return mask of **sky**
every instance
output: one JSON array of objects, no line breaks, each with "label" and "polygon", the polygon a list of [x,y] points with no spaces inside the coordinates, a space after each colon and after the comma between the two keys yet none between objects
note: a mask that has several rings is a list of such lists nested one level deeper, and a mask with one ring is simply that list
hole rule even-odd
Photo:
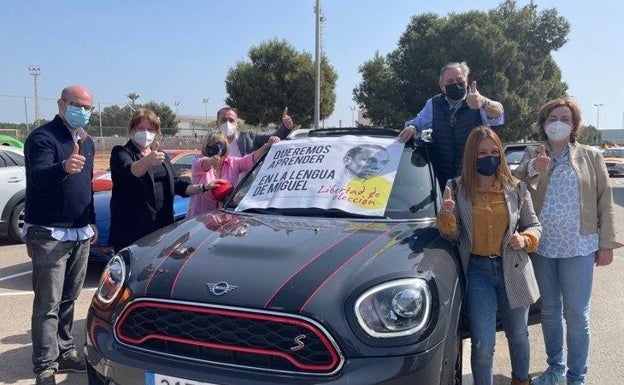
[{"label": "sky", "polygon": [[[248,61],[249,48],[271,39],[284,39],[297,50],[315,54],[315,0],[155,0],[145,1],[3,0],[0,15],[0,46],[3,52],[0,67],[0,122],[20,123],[34,118],[34,76],[29,74],[28,66],[39,65],[41,74],[37,78],[40,101],[39,117],[51,119],[57,111],[56,102],[63,87],[72,84],[85,84],[93,93],[96,107],[127,103],[126,95],[133,92],[140,95],[138,103],[153,101],[165,103],[180,115],[214,116],[226,99],[225,80],[228,70],[241,61]],[[579,101],[585,124],[598,125],[599,129],[624,128],[624,80],[612,68],[624,63],[624,51],[619,44],[624,33],[624,2],[620,0],[533,0],[539,11],[553,7],[572,24],[568,42],[553,55],[569,88],[568,93]],[[473,10],[485,11],[496,8],[501,2],[485,0],[462,1],[416,0],[320,0],[324,17],[322,40],[323,50],[338,74],[335,110],[325,121],[325,126],[349,125],[354,115],[352,89],[362,80],[358,68],[378,52],[384,56],[395,49],[412,16],[424,13],[435,13],[441,16]],[[531,0],[517,0],[517,6],[527,5]]]}]

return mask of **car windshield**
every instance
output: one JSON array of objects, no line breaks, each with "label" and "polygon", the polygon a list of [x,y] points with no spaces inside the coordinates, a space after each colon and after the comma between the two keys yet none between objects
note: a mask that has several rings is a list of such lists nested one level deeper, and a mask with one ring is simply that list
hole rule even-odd
[{"label": "car windshield", "polygon": [[624,148],[622,149],[611,149],[607,150],[603,153],[603,157],[611,157],[624,158]]},{"label": "car windshield", "polygon": [[[254,205],[244,204],[262,190],[262,182],[272,177],[266,171],[272,167],[267,163],[276,158],[277,152],[270,152],[258,163],[241,183],[226,203],[225,208],[248,213],[336,218],[403,219],[430,219],[435,217],[438,193],[437,183],[433,183],[433,172],[427,157],[427,151],[425,147],[401,144],[391,157],[396,154],[395,171],[387,184],[389,193],[384,201],[385,206],[373,214],[343,207],[323,207],[324,200],[317,198],[312,205],[297,199],[295,203],[284,204]],[[307,174],[307,182],[312,185],[315,194],[329,200],[338,200],[349,192],[352,180],[346,185],[341,185],[340,175],[348,168],[342,161],[348,157],[341,152],[339,162],[333,162],[329,170],[321,170],[325,165],[320,165],[316,175],[313,170]],[[274,175],[276,180],[278,175],[293,174],[304,175],[305,171],[300,164],[292,164]],[[310,146],[311,137],[284,142],[299,143]],[[314,176],[319,177],[327,176],[327,181],[314,183]],[[390,174],[385,174],[381,176],[377,175],[377,187],[383,186],[384,181],[379,178]],[[358,182],[355,189],[363,191],[365,182]],[[342,137],[332,138],[332,145],[340,144]],[[389,161],[385,158],[374,162],[369,159],[366,164]],[[361,205],[366,205],[368,201],[365,198]],[[343,169],[334,167],[338,163]],[[376,143],[383,139],[374,138]],[[368,197],[372,188],[366,191]],[[327,175],[331,170],[336,173]],[[374,180],[374,176],[365,180]],[[278,198],[271,202],[279,202]],[[361,201],[354,200],[358,205]],[[360,181],[364,179],[354,179]]]}]

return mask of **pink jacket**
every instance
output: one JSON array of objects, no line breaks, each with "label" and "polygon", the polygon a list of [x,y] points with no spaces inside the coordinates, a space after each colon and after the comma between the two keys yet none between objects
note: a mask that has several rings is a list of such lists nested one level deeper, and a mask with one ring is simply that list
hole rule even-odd
[{"label": "pink jacket", "polygon": [[[220,177],[217,177],[213,169],[204,172],[201,166],[201,161],[206,158],[202,155],[198,155],[193,162],[192,169],[192,183],[195,184],[207,183],[219,179],[223,179],[228,180],[235,187],[239,179],[239,175],[243,174],[251,169],[253,165],[253,154],[249,154],[243,157],[226,157],[223,162]],[[208,192],[191,196],[186,216],[187,219],[194,216],[212,211],[218,207],[218,202],[214,200],[212,195],[209,190]]]}]

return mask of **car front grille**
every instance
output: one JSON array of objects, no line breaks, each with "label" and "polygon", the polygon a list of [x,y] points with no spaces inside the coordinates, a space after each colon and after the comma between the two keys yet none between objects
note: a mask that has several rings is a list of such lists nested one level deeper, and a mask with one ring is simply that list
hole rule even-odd
[{"label": "car front grille", "polygon": [[153,352],[207,362],[272,371],[307,374],[326,375],[335,373],[342,365],[343,359],[334,341],[322,327],[315,322],[302,317],[272,312],[259,312],[253,310],[206,306],[188,303],[146,300],[133,302],[122,313],[115,326],[116,338],[123,344]]}]

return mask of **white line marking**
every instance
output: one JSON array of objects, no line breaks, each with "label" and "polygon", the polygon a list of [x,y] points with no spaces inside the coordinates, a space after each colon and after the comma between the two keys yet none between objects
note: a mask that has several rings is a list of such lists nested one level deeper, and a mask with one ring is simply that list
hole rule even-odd
[{"label": "white line marking", "polygon": [[[0,293],[0,297],[9,296],[31,295],[35,294],[32,292],[34,291],[13,291],[15,292],[10,292]],[[90,291],[94,291],[98,288],[92,287],[94,288],[84,288],[83,287],[82,292]]]},{"label": "white line marking", "polygon": [[25,275],[30,274],[32,273],[31,269],[30,271],[23,272],[0,278],[0,282],[6,280],[17,277]]}]

